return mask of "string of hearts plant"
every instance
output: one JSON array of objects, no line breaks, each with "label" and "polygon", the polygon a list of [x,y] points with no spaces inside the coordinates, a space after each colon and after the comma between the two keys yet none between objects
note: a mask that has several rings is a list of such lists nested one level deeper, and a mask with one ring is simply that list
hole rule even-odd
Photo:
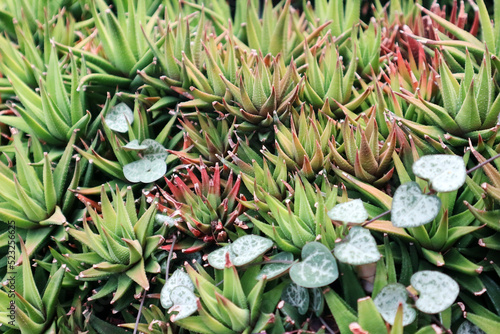
[{"label": "string of hearts plant", "polygon": [[[230,276],[232,284],[239,279],[235,267],[246,267],[244,278],[250,272],[261,285],[287,274],[290,278],[280,291],[284,304],[280,306],[286,315],[293,315],[295,311],[302,316],[310,310],[320,315],[325,301],[330,307],[341,332],[354,329],[362,323],[365,330],[371,328],[385,329],[384,321],[390,324],[395,331],[411,324],[418,318],[418,311],[430,315],[447,313],[458,296],[460,289],[456,281],[444,273],[434,270],[422,270],[411,275],[409,287],[399,283],[387,284],[375,295],[358,300],[358,316],[345,305],[339,309],[339,297],[332,289],[322,294],[320,288],[330,285],[339,278],[338,262],[360,267],[375,263],[382,258],[375,239],[366,227],[379,218],[390,213],[392,223],[395,227],[413,229],[418,228],[434,220],[441,209],[441,200],[434,194],[458,190],[465,182],[467,175],[499,157],[499,154],[466,171],[462,157],[447,155],[429,155],[421,158],[413,164],[414,175],[429,181],[429,192],[423,193],[417,182],[409,182],[402,185],[395,191],[391,210],[369,220],[368,214],[360,198],[335,205],[328,213],[329,218],[351,228],[343,230],[345,235],[337,240],[332,252],[324,243],[317,241],[308,242],[301,249],[300,260],[290,252],[280,252],[259,261],[273,246],[273,240],[254,235],[245,235],[231,243],[210,253],[207,259],[209,265],[217,272],[224,272],[222,279],[226,288]],[[171,313],[177,311],[170,320],[190,330],[194,328],[206,333],[211,329],[240,330],[244,328],[265,329],[242,300],[246,298],[243,292],[234,291],[228,295],[222,292],[209,296],[210,289],[201,286],[200,277],[208,278],[200,271],[201,267],[197,264],[198,273],[187,265],[188,274],[179,268],[167,279],[161,294],[162,305]],[[219,315],[212,314],[216,323],[207,324],[205,329],[190,316],[198,310],[202,319],[211,310]],[[433,323],[448,333],[452,333],[441,322],[438,317],[433,317]],[[370,315],[371,319],[367,325],[367,309],[375,312],[381,316]],[[352,316],[343,321],[339,318],[345,317],[346,312]],[[195,291],[199,292],[201,300],[196,296]],[[221,304],[224,297],[230,298]],[[240,304],[233,304],[235,298]],[[413,300],[413,304],[408,302],[409,298]]]},{"label": "string of hearts plant", "polygon": [[151,334],[200,333],[312,333],[369,334],[497,333],[500,323],[500,158],[500,133],[500,0],[444,1],[453,5],[411,0],[374,1],[372,7],[360,0],[271,1],[267,0],[66,0],[62,1],[0,0],[0,255],[0,334],[138,333]]}]

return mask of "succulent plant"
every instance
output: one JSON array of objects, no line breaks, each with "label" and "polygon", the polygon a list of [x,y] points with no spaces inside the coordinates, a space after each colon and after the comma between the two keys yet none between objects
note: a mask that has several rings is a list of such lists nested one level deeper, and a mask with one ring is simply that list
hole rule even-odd
[{"label": "succulent plant", "polygon": [[342,142],[330,141],[329,145],[332,157],[337,168],[353,175],[364,182],[372,183],[378,187],[389,181],[392,176],[394,169],[391,164],[397,143],[396,136],[396,125],[393,126],[391,132],[383,144],[379,140],[379,135],[377,120],[376,122],[374,110],[372,107],[371,114],[366,121],[366,129],[363,129],[359,123],[355,128],[348,117],[341,125]]},{"label": "succulent plant", "polygon": [[207,115],[197,112],[197,118],[198,122],[193,121],[185,116],[180,122],[186,134],[184,138],[183,151],[171,151],[169,152],[176,155],[186,164],[199,162],[200,155],[202,157],[203,163],[211,165],[219,161],[218,156],[228,158],[229,151],[233,154],[236,152],[238,145],[233,142],[235,129],[234,124],[229,124],[226,118],[221,120],[217,119],[213,120]]},{"label": "succulent plant", "polygon": [[[10,328],[20,330],[21,332],[40,333],[45,333],[48,331],[55,331],[56,327],[56,307],[61,289],[61,285],[65,270],[65,265],[60,266],[53,262],[50,278],[45,277],[46,284],[42,294],[37,286],[31,267],[29,255],[24,242],[20,239],[22,263],[20,267],[16,268],[13,264],[9,269],[11,273],[5,285],[9,287],[9,293],[0,289],[0,295],[3,301],[8,301],[2,304],[3,309],[0,313],[0,317],[4,325]],[[16,278],[22,276],[22,284],[16,284]],[[14,300],[10,294],[15,294],[16,298],[14,304],[9,301]],[[15,318],[10,317],[14,312]]]},{"label": "succulent plant", "polygon": [[246,210],[238,200],[245,200],[244,196],[238,197],[241,181],[241,177],[234,178],[231,171],[227,178],[223,178],[222,171],[217,163],[211,172],[202,162],[197,168],[201,178],[196,175],[194,167],[187,169],[185,175],[175,175],[172,180],[166,180],[167,190],[159,189],[164,200],[160,204],[166,207],[165,211],[177,219],[175,226],[186,235],[201,240],[206,244],[214,242],[222,242],[227,240],[228,230],[239,223],[238,217]]},{"label": "succulent plant", "polygon": [[[249,333],[253,331],[259,332],[267,328],[272,327],[274,316],[275,315],[263,312],[264,299],[262,298],[265,290],[266,282],[264,278],[257,282],[252,275],[256,270],[247,271],[246,275],[240,276],[233,265],[228,261],[224,273],[224,282],[221,287],[215,286],[215,282],[200,273],[197,273],[190,265],[186,268],[191,280],[195,282],[196,289],[200,295],[200,299],[197,303],[197,309],[200,315],[182,319],[175,320],[175,323],[181,327],[203,333],[210,333],[215,331],[220,333],[227,332],[235,332]],[[279,300],[275,300],[276,305]],[[268,308],[269,301],[266,303]]]},{"label": "succulent plant", "polygon": [[[89,74],[80,79],[79,88],[90,82],[98,82],[105,85],[114,84],[127,86],[136,75],[137,70],[142,70],[153,61],[153,54],[142,35],[144,31],[148,37],[153,33],[153,22],[158,18],[159,9],[148,18],[145,2],[129,2],[126,7],[121,4],[117,7],[117,14],[113,13],[104,1],[97,0],[90,3],[90,9],[93,21],[97,29],[97,34],[85,39],[84,43],[93,43],[97,35],[104,52],[97,55],[91,52],[82,50],[82,45],[74,46],[57,45],[60,49],[70,52],[79,57],[84,57],[89,65],[96,73]],[[129,16],[125,12],[125,7],[127,9]],[[140,21],[144,24],[141,29]]]},{"label": "succulent plant", "polygon": [[267,160],[255,152],[252,148],[248,139],[244,141],[240,139],[238,143],[238,155],[229,153],[232,162],[220,157],[221,162],[236,173],[240,174],[243,182],[247,190],[252,194],[256,194],[260,200],[263,198],[260,189],[261,188],[276,198],[281,200],[285,198],[285,193],[286,189],[283,180],[287,180],[287,171],[285,161],[278,159],[275,165],[267,162]]},{"label": "succulent plant", "polygon": [[321,241],[331,248],[338,235],[330,219],[326,214],[329,209],[333,207],[337,199],[337,189],[326,182],[323,187],[314,186],[297,175],[294,179],[295,187],[287,186],[288,190],[293,192],[293,201],[282,201],[261,190],[262,194],[262,199],[256,198],[253,202],[245,203],[249,208],[259,210],[259,214],[266,222],[248,215],[251,222],[262,232],[274,241],[284,251],[295,253],[299,253],[306,243],[315,240],[318,235],[321,235]]},{"label": "succulent plant", "polygon": [[[0,163],[1,193],[0,216],[3,222],[14,221],[19,232],[26,240],[26,245],[29,256],[45,242],[45,238],[51,234],[57,239],[64,238],[65,233],[62,227],[67,221],[66,215],[70,213],[73,207],[74,196],[66,187],[75,188],[82,175],[82,168],[86,168],[77,157],[71,181],[69,177],[73,150],[72,145],[75,141],[76,133],[72,136],[64,152],[43,152],[43,147],[36,137],[31,138],[31,149],[22,142],[22,133],[14,133],[13,138],[13,143],[9,145],[16,161],[16,168],[12,169],[1,161]],[[52,169],[52,161],[59,155],[57,168]],[[36,167],[30,162],[35,161]],[[33,153],[33,158],[29,157]]]},{"label": "succulent plant", "polygon": [[[475,14],[473,23],[469,31],[465,27],[467,17],[462,4],[457,18],[457,8],[455,5],[453,13],[448,21],[437,6],[437,10],[429,10],[419,5],[416,6],[431,19],[434,24],[439,26],[439,30],[436,30],[432,36],[411,36],[419,41],[423,41],[431,47],[442,47],[450,56],[450,62],[464,65],[466,61],[466,50],[473,53],[476,57],[483,57],[488,51],[493,54],[492,58],[494,66],[498,68],[499,63],[497,55],[498,53],[498,46],[496,42],[498,36],[498,32],[491,24],[491,20],[488,13],[488,8],[483,0],[479,0],[473,6]],[[480,25],[483,37],[480,41],[477,37]]]},{"label": "succulent plant", "polygon": [[418,113],[418,109],[412,104],[407,102],[402,98],[396,95],[395,92],[401,93],[401,89],[414,95],[418,93],[424,100],[429,101],[435,96],[439,89],[436,77],[438,75],[425,61],[426,57],[425,52],[422,46],[418,45],[418,53],[416,59],[411,51],[409,54],[409,61],[405,60],[398,47],[396,53],[397,59],[396,63],[389,63],[388,66],[385,80],[389,85],[391,89],[383,88],[388,91],[387,98],[387,108],[392,111],[398,116],[414,121],[421,122],[425,114],[423,113]]},{"label": "succulent plant", "polygon": [[487,140],[496,133],[498,117],[500,110],[498,100],[494,99],[495,89],[491,80],[491,64],[488,56],[484,58],[478,74],[474,73],[472,60],[469,55],[467,59],[466,73],[463,80],[459,84],[444,61],[440,61],[440,90],[443,101],[443,106],[438,105],[406,94],[398,94],[423,111],[428,119],[436,124],[420,127],[413,122],[402,120],[400,121],[417,133],[423,135],[425,134],[436,140],[441,139],[455,146],[467,145],[469,137],[476,143],[480,138]]},{"label": "succulent plant", "polygon": [[328,143],[338,137],[339,129],[339,123],[334,120],[321,111],[318,116],[313,112],[307,112],[305,106],[303,105],[299,114],[292,111],[290,118],[290,129],[281,122],[278,122],[275,126],[276,147],[277,155],[272,154],[265,146],[262,151],[264,156],[275,165],[279,165],[279,161],[284,161],[288,170],[298,170],[304,176],[310,179],[314,178],[321,171],[330,169],[329,163],[332,159]]},{"label": "succulent plant", "polygon": [[500,1],[425,3],[413,0],[373,1],[319,0],[315,1],[199,0],[168,1],[154,0],[62,0],[58,1],[0,0],[0,178],[0,333],[190,333],[411,333],[495,333],[500,325],[500,224],[500,164],[498,79]]},{"label": "succulent plant", "polygon": [[[345,72],[343,69],[344,65],[334,42],[331,38],[326,42],[323,49],[319,49],[315,52],[320,54],[319,58],[307,48],[305,49],[307,58],[307,68],[305,74],[306,78],[304,88],[304,97],[303,99],[317,108],[323,108],[327,114],[332,117],[340,113],[338,104],[343,105],[346,109],[355,110],[364,101],[371,92],[371,86],[361,94],[357,95],[353,94],[353,85],[355,80],[356,69],[358,65],[358,57],[352,59],[349,65],[345,65]],[[354,54],[357,47],[354,43]]]},{"label": "succulent plant", "polygon": [[[84,281],[95,281],[103,279],[107,279],[106,287],[98,293],[100,298],[114,292],[111,305],[121,298],[127,291],[131,289],[140,295],[141,290],[149,290],[150,285],[147,273],[155,274],[160,272],[160,266],[153,255],[164,239],[162,235],[163,226],[156,227],[154,223],[154,215],[157,209],[156,204],[146,207],[144,201],[138,212],[131,189],[127,189],[126,202],[122,198],[120,190],[112,191],[113,202],[111,203],[103,186],[101,190],[101,196],[100,209],[102,216],[87,203],[87,213],[83,217],[83,228],[72,227],[67,230],[69,234],[84,245],[86,249],[83,253],[67,255],[70,257],[84,262],[91,266],[79,273],[78,278]],[[94,299],[98,298],[94,294]]]},{"label": "succulent plant", "polygon": [[351,30],[351,40],[350,42],[352,46],[347,52],[347,59],[352,61],[356,58],[358,59],[357,64],[357,71],[358,75],[367,76],[373,73],[378,74],[380,65],[380,55],[381,33],[381,28],[373,18],[367,27],[364,31],[359,28]]},{"label": "succulent plant", "polygon": [[248,62],[242,60],[241,71],[239,74],[239,81],[238,85],[232,84],[227,78],[221,77],[231,93],[236,106],[224,100],[223,103],[215,103],[214,106],[218,111],[225,111],[237,117],[240,121],[235,127],[240,131],[248,132],[257,130],[261,131],[270,126],[274,123],[274,118],[282,119],[288,115],[293,104],[296,100],[300,84],[297,70],[293,64],[287,68],[281,56],[263,58],[262,56],[252,55]]},{"label": "succulent plant", "polygon": [[[162,143],[168,142],[168,148],[173,149],[181,138],[182,132],[172,137],[172,129],[176,116],[172,117],[169,121],[161,130],[154,140],[150,138],[150,128],[147,122],[147,115],[143,106],[136,99],[133,112],[124,102],[111,107],[116,101],[116,96],[112,99],[107,101],[102,111],[101,122],[107,141],[112,149],[117,161],[110,160],[100,155],[98,151],[104,148],[95,148],[96,141],[91,148],[83,141],[85,150],[75,145],[75,150],[88,161],[92,161],[99,169],[117,179],[130,182],[150,183],[159,179],[167,173],[166,165],[175,160],[175,155],[168,156],[166,149]],[[129,142],[127,143],[119,133],[128,133]]]},{"label": "succulent plant", "polygon": [[314,7],[309,1],[303,5],[303,9],[308,21],[315,26],[319,26],[327,22],[330,22],[325,29],[325,31],[331,28],[332,35],[338,37],[347,32],[359,21],[361,8],[361,2],[357,1],[347,2],[344,7],[344,2],[336,0],[332,1],[321,0],[314,2]]},{"label": "succulent plant", "polygon": [[[77,129],[79,136],[84,136],[90,124],[91,118],[90,112],[84,110],[85,106],[84,95],[78,88],[80,78],[83,74],[78,75],[77,65],[73,56],[70,57],[71,79],[70,91],[66,89],[61,72],[56,49],[52,46],[46,75],[43,79],[41,74],[36,74],[35,79],[38,83],[33,90],[22,76],[19,76],[19,69],[15,67],[11,68],[4,66],[0,69],[7,77],[11,83],[17,97],[21,101],[21,105],[13,103],[8,106],[12,112],[21,117],[2,116],[1,121],[36,136],[47,143],[58,145],[65,144]],[[85,63],[82,63],[81,73],[86,73]]]}]

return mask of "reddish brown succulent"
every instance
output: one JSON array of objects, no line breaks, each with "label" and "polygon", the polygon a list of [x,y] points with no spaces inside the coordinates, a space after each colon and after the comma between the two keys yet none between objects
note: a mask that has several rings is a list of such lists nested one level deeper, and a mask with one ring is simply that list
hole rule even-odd
[{"label": "reddish brown succulent", "polygon": [[236,224],[242,224],[236,219],[246,210],[238,200],[246,200],[242,194],[239,199],[241,180],[239,175],[235,180],[232,171],[226,179],[221,178],[222,171],[217,163],[211,171],[202,163],[197,168],[200,174],[201,178],[195,172],[194,167],[188,168],[185,174],[174,175],[172,180],[166,179],[167,189],[159,189],[161,194],[159,209],[177,220],[175,224],[178,230],[188,236],[201,240],[205,243],[221,242],[227,240],[227,229]]}]

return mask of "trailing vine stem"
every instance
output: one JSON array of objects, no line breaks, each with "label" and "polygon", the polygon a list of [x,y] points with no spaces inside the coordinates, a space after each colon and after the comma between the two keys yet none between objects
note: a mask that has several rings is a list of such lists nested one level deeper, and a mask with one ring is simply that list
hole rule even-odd
[{"label": "trailing vine stem", "polygon": [[[144,293],[142,297],[135,323],[133,334],[137,334],[138,328],[139,323],[142,312],[142,309],[145,301],[146,295],[146,291],[144,291]],[[173,251],[177,237],[174,235],[172,239],[172,246],[171,246],[167,260],[166,269],[166,280],[167,282],[169,276],[170,264],[173,253]]]},{"label": "trailing vine stem", "polygon": [[468,170],[466,172],[467,174],[471,173],[476,170],[493,161],[498,158],[500,158],[500,153],[496,155],[490,158],[489,158]]},{"label": "trailing vine stem", "polygon": [[390,213],[391,211],[390,209],[374,217],[361,225],[363,227],[364,227],[375,221],[384,216]]}]

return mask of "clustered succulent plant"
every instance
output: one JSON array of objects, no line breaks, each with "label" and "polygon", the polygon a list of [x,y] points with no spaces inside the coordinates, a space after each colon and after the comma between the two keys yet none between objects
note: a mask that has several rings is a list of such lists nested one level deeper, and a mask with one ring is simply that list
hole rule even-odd
[{"label": "clustered succulent plant", "polygon": [[131,333],[164,334],[189,333],[371,333],[497,333],[500,325],[500,24],[500,1],[437,2],[405,0],[363,2],[359,0],[274,1],[242,0],[67,0],[60,1],[0,0],[0,278],[0,334]]}]

